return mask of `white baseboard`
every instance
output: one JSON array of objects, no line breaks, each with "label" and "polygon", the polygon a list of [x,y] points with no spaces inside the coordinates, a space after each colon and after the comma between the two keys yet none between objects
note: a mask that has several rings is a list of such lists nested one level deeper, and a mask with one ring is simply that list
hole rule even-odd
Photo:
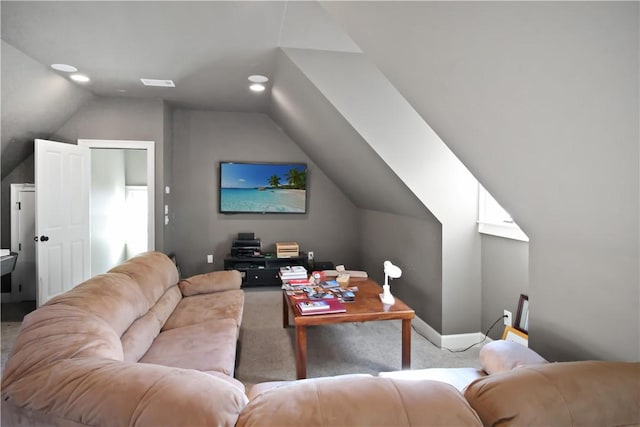
[{"label": "white baseboard", "polygon": [[[442,336],[442,347],[448,348],[452,350],[458,350],[466,348],[482,341],[484,337],[484,334],[480,332],[475,333],[457,334]],[[490,340],[488,336],[486,340]]]},{"label": "white baseboard", "polygon": [[423,336],[429,341],[438,347],[442,347],[442,335],[440,334],[428,324],[416,315],[412,321],[412,326],[419,334]]},{"label": "white baseboard", "polygon": [[[483,340],[484,334],[480,332],[460,334],[442,335],[420,318],[416,316],[411,323],[414,329],[432,343],[440,348],[444,347],[453,350],[457,350],[465,348]],[[485,341],[493,341],[488,336]]]}]

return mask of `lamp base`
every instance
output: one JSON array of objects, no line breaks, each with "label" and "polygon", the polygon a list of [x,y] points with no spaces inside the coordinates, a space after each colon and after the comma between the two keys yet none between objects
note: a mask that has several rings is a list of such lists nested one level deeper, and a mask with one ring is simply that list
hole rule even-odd
[{"label": "lamp base", "polygon": [[382,302],[382,303],[387,305],[391,305],[395,304],[395,299],[390,292],[390,288],[389,285],[383,285],[383,293],[379,295]]}]

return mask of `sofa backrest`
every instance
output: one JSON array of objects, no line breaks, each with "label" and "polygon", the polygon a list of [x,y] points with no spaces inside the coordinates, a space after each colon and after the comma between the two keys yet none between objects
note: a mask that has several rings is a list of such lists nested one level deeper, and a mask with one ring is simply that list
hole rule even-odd
[{"label": "sofa backrest", "polygon": [[177,285],[179,278],[178,272],[176,267],[167,256],[158,252],[149,252],[133,258],[111,269],[108,274],[123,274],[134,280],[138,287],[143,298],[146,302],[143,312],[132,318],[128,316],[129,323],[127,329],[121,333],[121,338],[124,360],[128,362],[137,362],[146,352],[175,308],[183,297]]},{"label": "sofa backrest", "polygon": [[582,425],[605,426],[640,425],[640,363],[592,361],[553,363],[525,366],[476,380],[467,387],[464,394],[468,402],[480,417],[484,425],[516,426],[527,425]]},{"label": "sofa backrest", "polygon": [[481,421],[459,392],[451,385],[436,381],[424,380],[405,380],[359,375],[341,376],[309,379],[282,383],[275,387],[256,394],[240,414],[236,427],[269,426],[279,427],[290,426],[445,426],[481,426]]}]

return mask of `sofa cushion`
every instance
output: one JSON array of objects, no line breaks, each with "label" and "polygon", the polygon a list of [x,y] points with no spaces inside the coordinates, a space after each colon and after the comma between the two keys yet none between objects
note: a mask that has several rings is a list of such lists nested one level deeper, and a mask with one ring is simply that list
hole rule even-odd
[{"label": "sofa cushion", "polygon": [[481,426],[480,420],[458,391],[450,385],[432,381],[407,381],[376,377],[335,377],[301,381],[260,393],[241,412],[236,427],[265,426],[424,426],[432,425],[439,426]]},{"label": "sofa cushion", "polygon": [[241,324],[244,300],[244,294],[242,290],[231,290],[229,291],[219,292],[212,294],[205,294],[188,297],[183,298],[177,306],[163,327],[165,331],[170,329],[179,328],[217,319],[233,319],[238,327]]},{"label": "sofa cushion", "polygon": [[146,353],[163,326],[182,298],[182,294],[177,286],[170,287],[152,308],[143,316],[135,321],[133,323],[122,336],[121,339],[125,361],[130,362],[136,362]]},{"label": "sofa cushion", "polygon": [[591,425],[595,426],[630,425],[640,425],[640,363],[585,361],[556,363],[521,367],[514,370],[484,377],[473,382],[466,389],[464,395],[486,425],[514,426],[525,425]]},{"label": "sofa cushion", "polygon": [[144,356],[140,359],[140,363],[146,363],[204,371],[218,371],[233,377],[235,362],[237,331],[237,325],[234,319],[219,319],[199,323],[194,325],[173,329],[160,333]]},{"label": "sofa cushion", "polygon": [[179,285],[182,292],[185,297],[196,295],[229,290],[237,290],[241,288],[242,278],[240,272],[235,270],[228,270],[226,271],[219,271],[196,275],[184,280],[180,281]]},{"label": "sofa cushion", "polygon": [[479,353],[479,357],[482,368],[489,375],[512,370],[518,366],[544,364],[549,362],[531,349],[516,342],[503,340],[497,340],[486,344],[482,347]]},{"label": "sofa cushion", "polygon": [[430,380],[443,382],[451,385],[462,392],[466,386],[474,380],[482,377],[486,375],[484,371],[473,368],[427,368],[429,369],[409,370],[386,372],[381,372],[378,376],[398,379],[413,380]]}]

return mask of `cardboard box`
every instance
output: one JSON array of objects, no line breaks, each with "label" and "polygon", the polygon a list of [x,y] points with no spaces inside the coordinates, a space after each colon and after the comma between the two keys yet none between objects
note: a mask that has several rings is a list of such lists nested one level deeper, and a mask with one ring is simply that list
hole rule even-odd
[{"label": "cardboard box", "polygon": [[295,242],[276,242],[276,252],[277,258],[286,258],[295,257],[299,256],[299,245]]}]

